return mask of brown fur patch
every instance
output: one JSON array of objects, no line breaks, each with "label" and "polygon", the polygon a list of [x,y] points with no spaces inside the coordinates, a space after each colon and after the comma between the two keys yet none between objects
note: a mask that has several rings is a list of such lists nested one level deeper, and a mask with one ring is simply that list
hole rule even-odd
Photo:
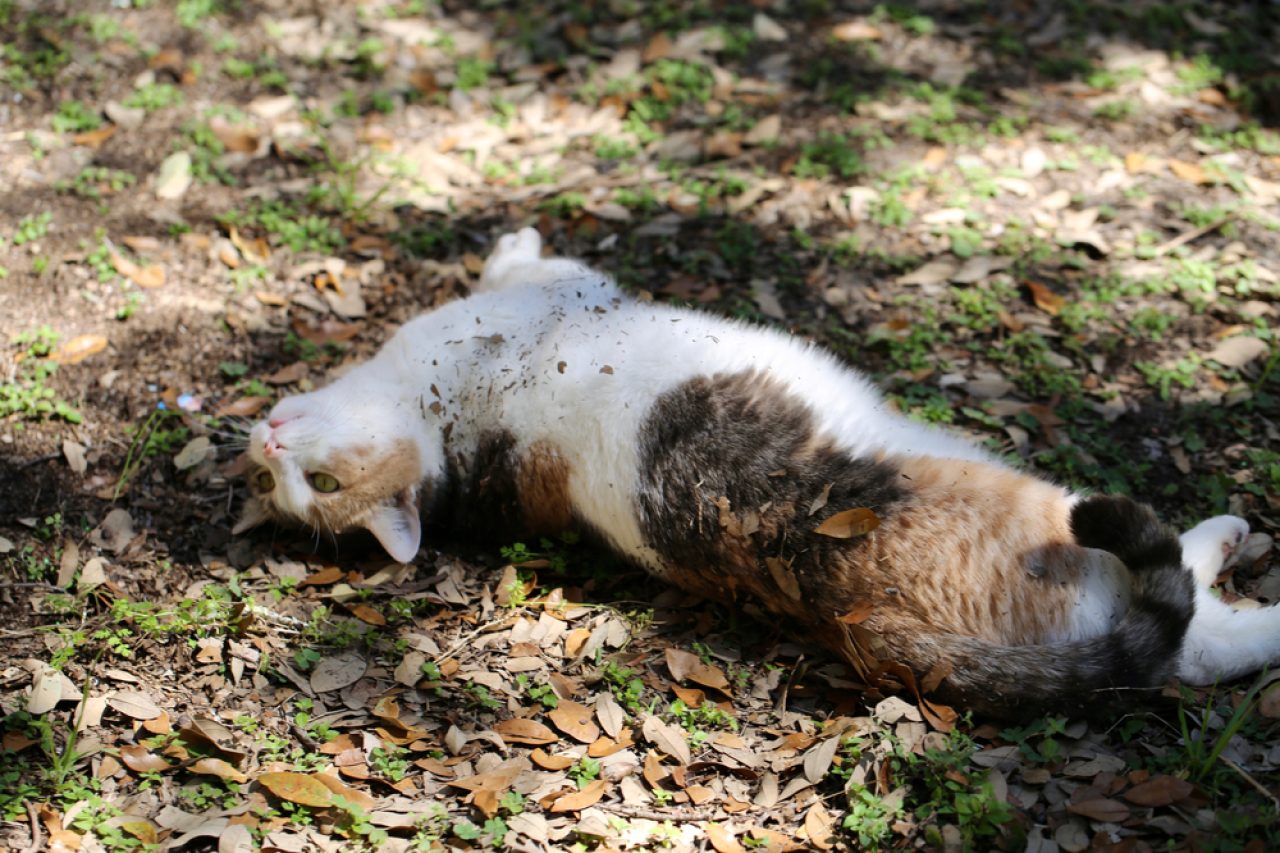
[{"label": "brown fur patch", "polygon": [[1033,644],[1042,642],[1066,622],[1088,556],[1086,550],[1075,544],[1070,527],[1070,509],[1062,489],[1029,475],[993,464],[927,457],[903,457],[895,460],[911,493],[893,517],[870,535],[873,560],[863,570],[870,570],[880,583],[894,589],[894,602],[903,617],[930,625],[932,630],[967,635],[1003,644]]},{"label": "brown fur patch", "polygon": [[518,462],[517,491],[525,527],[532,532],[549,533],[561,533],[572,525],[573,515],[569,492],[570,467],[560,450],[549,442],[539,441],[531,445]]}]

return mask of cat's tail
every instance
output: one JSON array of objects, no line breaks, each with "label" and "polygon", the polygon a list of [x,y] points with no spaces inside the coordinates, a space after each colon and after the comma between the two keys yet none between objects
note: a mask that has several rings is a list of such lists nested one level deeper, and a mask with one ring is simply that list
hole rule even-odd
[{"label": "cat's tail", "polygon": [[1109,633],[1083,640],[1051,645],[1002,646],[975,638],[947,635],[922,638],[937,655],[937,660],[951,665],[951,671],[936,693],[941,700],[998,717],[1025,717],[1050,711],[1105,712],[1137,691],[1162,686],[1176,671],[1184,638],[1194,611],[1195,590],[1192,574],[1183,567],[1181,545],[1175,533],[1158,520],[1150,508],[1122,496],[1097,496],[1081,500],[1071,511],[1071,529],[1078,545],[1112,552],[1130,569],[1131,591],[1129,610]]}]

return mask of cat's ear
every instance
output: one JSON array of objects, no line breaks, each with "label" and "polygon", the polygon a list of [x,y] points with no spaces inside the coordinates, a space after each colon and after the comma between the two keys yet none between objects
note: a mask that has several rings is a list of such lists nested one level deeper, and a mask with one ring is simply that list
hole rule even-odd
[{"label": "cat's ear", "polygon": [[402,563],[410,563],[417,554],[421,541],[421,523],[415,490],[403,490],[395,499],[394,503],[382,505],[371,512],[364,525],[378,540],[392,558]]},{"label": "cat's ear", "polygon": [[251,496],[245,502],[239,519],[231,530],[233,535],[238,535],[267,521],[270,517],[259,499]]}]

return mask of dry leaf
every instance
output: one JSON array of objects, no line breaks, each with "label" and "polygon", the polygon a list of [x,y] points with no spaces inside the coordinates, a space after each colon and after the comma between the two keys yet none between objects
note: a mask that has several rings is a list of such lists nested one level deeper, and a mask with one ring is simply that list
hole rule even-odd
[{"label": "dry leaf", "polygon": [[84,474],[87,470],[87,461],[85,455],[85,447],[77,442],[68,439],[63,441],[62,446],[63,455],[72,471],[78,474]]},{"label": "dry leaf", "polygon": [[215,417],[254,417],[265,407],[272,402],[272,398],[261,396],[247,396],[222,404],[215,413]]},{"label": "dry leaf", "polygon": [[109,706],[119,712],[134,719],[147,720],[155,718],[161,715],[164,711],[147,695],[139,691],[125,690],[114,691],[107,696],[106,701]]},{"label": "dry leaf", "polygon": [[132,745],[119,748],[120,759],[127,767],[139,773],[163,772],[172,766],[163,758],[142,745]]},{"label": "dry leaf", "polygon": [[804,775],[810,782],[816,784],[824,778],[829,770],[840,744],[840,737],[829,737],[806,751],[803,763]]},{"label": "dry leaf", "polygon": [[563,733],[585,744],[590,744],[600,736],[600,730],[594,721],[594,714],[590,708],[571,700],[562,700],[557,707],[548,714],[549,720]]},{"label": "dry leaf", "polygon": [[308,576],[301,581],[301,585],[326,585],[334,583],[344,578],[346,574],[343,570],[335,566],[328,566]]},{"label": "dry leaf", "polygon": [[675,725],[667,724],[657,717],[650,715],[645,718],[642,725],[642,732],[646,739],[666,754],[677,759],[683,766],[690,763],[692,759],[691,752],[685,737],[684,731]]},{"label": "dry leaf", "polygon": [[874,611],[874,605],[872,601],[868,599],[860,599],[855,601],[850,610],[836,619],[843,624],[853,625],[860,624],[866,620]]},{"label": "dry leaf", "polygon": [[1224,339],[1208,354],[1207,358],[1230,368],[1239,368],[1267,354],[1269,350],[1268,344],[1260,338],[1244,335],[1240,335]]},{"label": "dry leaf", "polygon": [[332,794],[326,785],[309,775],[295,772],[274,772],[261,774],[256,781],[278,798],[301,805],[324,808],[333,804]]},{"label": "dry leaf", "polygon": [[578,763],[579,758],[568,755],[552,755],[539,748],[530,752],[530,757],[534,764],[545,770],[554,771],[564,770]]},{"label": "dry leaf", "polygon": [[876,529],[879,524],[879,518],[870,508],[860,507],[839,512],[829,517],[815,528],[815,533],[833,538],[846,539],[864,535]]},{"label": "dry leaf", "polygon": [[138,265],[117,252],[112,251],[110,257],[112,264],[117,271],[143,288],[156,288],[162,286],[165,282],[165,273],[163,267],[157,264],[149,265],[145,267]]},{"label": "dry leaf", "polygon": [[571,811],[580,811],[594,805],[602,799],[609,786],[608,780],[598,779],[593,781],[579,791],[573,792],[559,798],[551,805],[550,812],[557,813]]},{"label": "dry leaf", "polygon": [[340,796],[349,803],[353,803],[363,809],[370,810],[377,806],[377,799],[358,789],[345,785],[340,779],[328,773],[314,773],[312,778],[324,785],[331,793]]},{"label": "dry leaf", "polygon": [[544,745],[556,742],[559,738],[550,728],[543,724],[534,720],[526,718],[513,718],[498,722],[493,728],[508,745],[513,744]]},{"label": "dry leaf", "polygon": [[861,20],[855,20],[842,23],[833,27],[832,34],[837,40],[842,41],[877,40],[882,38],[882,32],[879,28]]},{"label": "dry leaf", "polygon": [[1114,799],[1102,797],[1098,797],[1077,803],[1067,803],[1068,811],[1093,820],[1112,823],[1121,823],[1130,816],[1130,809],[1122,803]]},{"label": "dry leaf", "polygon": [[617,739],[622,730],[625,719],[625,712],[609,691],[603,691],[597,696],[596,705],[596,712],[601,728],[611,738]]},{"label": "dry leaf", "polygon": [[242,773],[232,765],[223,759],[206,757],[197,760],[190,767],[191,772],[198,774],[211,775],[225,780],[229,780],[241,783],[247,782],[249,777]]},{"label": "dry leaf", "polygon": [[317,692],[326,692],[343,688],[355,683],[363,676],[368,666],[367,660],[357,651],[349,651],[339,655],[323,658],[319,661],[310,677],[310,687]]},{"label": "dry leaf", "polygon": [[94,334],[85,334],[73,338],[65,343],[51,356],[52,360],[64,364],[78,364],[91,356],[103,351],[108,344],[108,340],[105,336]]},{"label": "dry leaf", "polygon": [[703,828],[712,847],[718,853],[746,853],[746,849],[739,843],[731,832],[719,823],[708,823]]},{"label": "dry leaf", "polygon": [[1186,780],[1167,775],[1160,775],[1134,786],[1123,795],[1126,800],[1137,805],[1150,807],[1167,806],[1185,799],[1195,791],[1194,785]]},{"label": "dry leaf", "polygon": [[1207,184],[1213,182],[1202,167],[1196,164],[1183,161],[1170,157],[1168,164],[1172,172],[1179,178],[1185,181],[1197,184]]},{"label": "dry leaf", "polygon": [[1039,308],[1052,316],[1056,316],[1066,304],[1066,300],[1046,286],[1036,281],[1026,280],[1026,284],[1031,293],[1035,305]]},{"label": "dry leaf", "polygon": [[774,582],[781,591],[790,598],[797,601],[801,599],[801,593],[798,580],[790,568],[790,562],[771,556],[765,558],[766,565]]},{"label": "dry leaf", "polygon": [[698,656],[688,652],[668,647],[665,652],[666,662],[673,678],[678,681],[690,680],[703,686],[727,692],[729,688],[729,683],[722,670],[718,667],[704,663]]},{"label": "dry leaf", "polygon": [[377,610],[369,605],[361,603],[348,605],[348,608],[355,617],[361,621],[374,626],[383,626],[387,624],[386,618]]},{"label": "dry leaf", "polygon": [[77,145],[81,145],[92,148],[98,148],[108,139],[112,137],[118,130],[118,126],[112,124],[108,124],[93,130],[76,134],[72,136],[72,142]]},{"label": "dry leaf", "polygon": [[824,807],[821,801],[817,801],[807,812],[804,819],[804,827],[810,843],[819,850],[827,850],[833,847],[834,818]]}]

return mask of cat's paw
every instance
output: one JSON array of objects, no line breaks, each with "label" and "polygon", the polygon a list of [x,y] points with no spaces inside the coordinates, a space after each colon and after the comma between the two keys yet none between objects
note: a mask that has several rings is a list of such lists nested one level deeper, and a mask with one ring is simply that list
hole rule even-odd
[{"label": "cat's paw", "polygon": [[1237,516],[1223,515],[1206,520],[1179,536],[1183,552],[1183,562],[1192,572],[1198,584],[1205,587],[1211,586],[1224,569],[1231,564],[1239,549],[1249,535],[1249,525]]}]

